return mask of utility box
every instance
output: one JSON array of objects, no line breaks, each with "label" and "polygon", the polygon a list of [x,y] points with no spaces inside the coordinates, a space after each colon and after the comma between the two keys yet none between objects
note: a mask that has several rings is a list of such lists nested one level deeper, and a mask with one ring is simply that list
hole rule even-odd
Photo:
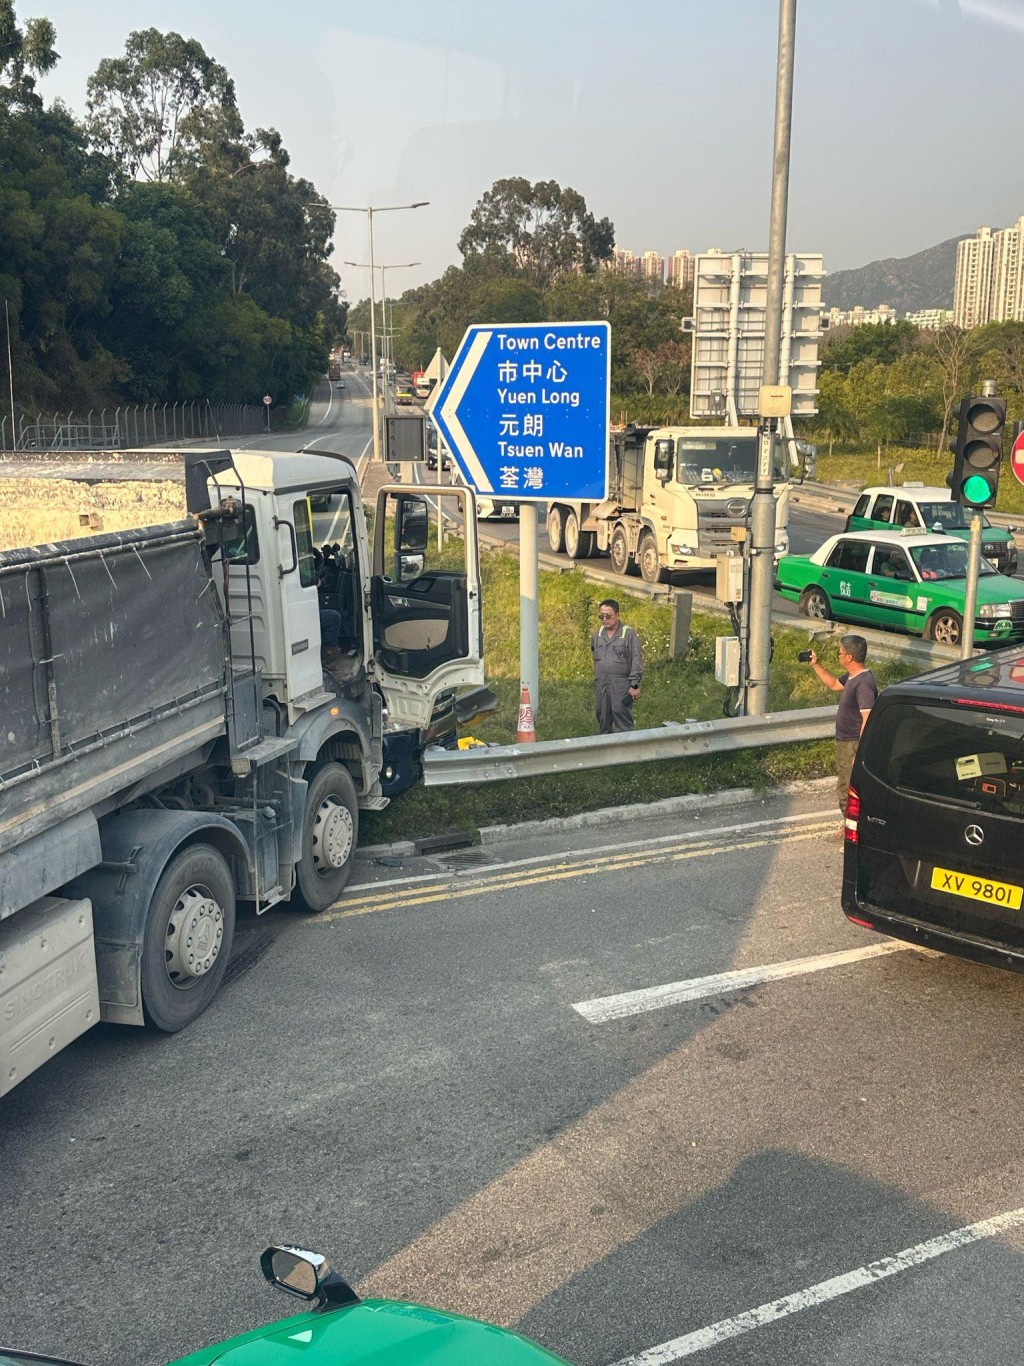
[{"label": "utility box", "polygon": [[427,432],[427,418],[421,414],[407,415],[385,415],[384,422],[384,460],[388,463],[426,463],[428,455]]},{"label": "utility box", "polygon": [[68,899],[50,896],[41,898],[0,923],[0,1097],[67,1045],[100,1020],[91,902],[87,899]]},{"label": "utility box", "polygon": [[717,637],[715,655],[715,680],[728,687],[740,687],[741,645],[739,637]]},{"label": "utility box", "polygon": [[716,558],[716,598],[723,603],[739,603],[743,601],[744,593],[744,560],[742,554],[728,554]]}]

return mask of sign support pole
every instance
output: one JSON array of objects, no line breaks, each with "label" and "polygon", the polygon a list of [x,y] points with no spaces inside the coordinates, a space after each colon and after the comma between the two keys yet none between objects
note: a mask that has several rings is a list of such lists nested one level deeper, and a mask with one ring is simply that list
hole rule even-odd
[{"label": "sign support pole", "polygon": [[971,516],[967,575],[965,584],[964,613],[960,657],[965,660],[972,656],[974,647],[974,628],[977,605],[977,595],[984,520],[982,512],[976,509]]},{"label": "sign support pole", "polygon": [[[796,0],[780,0],[774,152],[762,386],[774,387],[780,385],[781,340],[791,138],[795,34],[796,28]],[[749,629],[748,673],[745,710],[748,715],[764,715],[767,711],[771,641],[771,599],[773,582],[776,515],[774,476],[775,421],[762,413],[755,490],[751,506]]]},{"label": "sign support pole", "polygon": [[539,590],[538,510],[535,502],[520,503],[520,664],[521,684],[528,688],[535,719],[539,712]]}]

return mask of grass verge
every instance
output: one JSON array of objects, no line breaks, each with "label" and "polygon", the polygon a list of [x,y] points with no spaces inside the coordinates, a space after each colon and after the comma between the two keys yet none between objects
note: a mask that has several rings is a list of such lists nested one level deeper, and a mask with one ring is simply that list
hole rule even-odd
[{"label": "grass verge", "polygon": [[[952,469],[953,457],[923,450],[893,450],[883,455],[881,469],[877,466],[876,453],[819,455],[817,461],[817,479],[825,483],[848,483],[863,487],[888,483],[891,465],[895,484],[899,484],[909,480],[946,488],[946,478]],[[996,506],[997,512],[1024,515],[1024,488],[1006,467],[1003,471]],[[903,469],[895,473],[895,466],[903,464]]]},{"label": "grass verge", "polygon": [[[689,759],[626,765],[542,778],[514,780],[448,788],[415,788],[396,799],[383,812],[363,814],[363,842],[378,843],[488,825],[567,815],[608,806],[746,786],[762,789],[798,779],[827,776],[833,769],[833,742],[814,742]],[[596,734],[589,638],[597,623],[597,605],[609,592],[576,573],[540,573],[540,702],[536,723],[539,740]],[[669,657],[671,608],[646,600],[619,595],[623,619],[639,633],[645,657],[643,689],[635,710],[637,727],[655,727],[666,721],[704,720],[722,717],[726,690],[714,680],[714,639],[727,630],[724,619],[700,614],[693,617],[690,651],[681,659]],[[487,682],[500,700],[497,713],[471,727],[474,737],[496,744],[514,743],[518,719],[519,689],[518,559],[510,553],[484,552],[482,560]],[[807,631],[776,629],[770,700],[773,711],[827,705],[833,697],[795,656],[807,646]],[[912,666],[886,659],[873,665],[880,686],[915,671]],[[837,642],[822,644],[822,662],[838,673]]]}]

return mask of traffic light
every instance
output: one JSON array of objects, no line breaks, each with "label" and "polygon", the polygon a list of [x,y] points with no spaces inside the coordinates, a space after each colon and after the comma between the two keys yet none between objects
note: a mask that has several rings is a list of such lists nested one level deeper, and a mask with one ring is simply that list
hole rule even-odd
[{"label": "traffic light", "polygon": [[954,498],[968,509],[983,508],[993,505],[997,496],[1006,412],[1006,399],[993,396],[963,398],[960,408],[958,433],[954,447],[954,468],[948,479]]}]

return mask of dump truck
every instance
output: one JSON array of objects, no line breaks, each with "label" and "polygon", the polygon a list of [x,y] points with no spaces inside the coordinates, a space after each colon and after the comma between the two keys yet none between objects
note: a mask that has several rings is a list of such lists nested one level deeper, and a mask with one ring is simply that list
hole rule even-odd
[{"label": "dump truck", "polygon": [[[342,455],[215,451],[182,452],[188,519],[0,553],[0,1096],[100,1019],[172,1033],[191,1023],[213,1000],[228,964],[239,903],[258,914],[282,902],[314,914],[334,904],[351,874],[361,811],[379,809],[413,780],[438,697],[483,681],[476,519],[471,490],[434,490],[464,502],[465,573],[430,571],[425,497],[389,486],[378,494],[371,547],[355,467]],[[322,623],[337,641],[322,657]]]},{"label": "dump truck", "polygon": [[[550,502],[547,511],[547,535],[552,550],[580,559],[607,552],[616,573],[640,573],[647,583],[661,583],[672,570],[714,570],[717,558],[737,548],[733,530],[747,525],[756,472],[757,430],[753,427],[656,427],[632,425],[609,435],[608,496],[603,502]],[[779,441],[775,461],[776,555],[787,554],[790,481],[785,443]]]}]

